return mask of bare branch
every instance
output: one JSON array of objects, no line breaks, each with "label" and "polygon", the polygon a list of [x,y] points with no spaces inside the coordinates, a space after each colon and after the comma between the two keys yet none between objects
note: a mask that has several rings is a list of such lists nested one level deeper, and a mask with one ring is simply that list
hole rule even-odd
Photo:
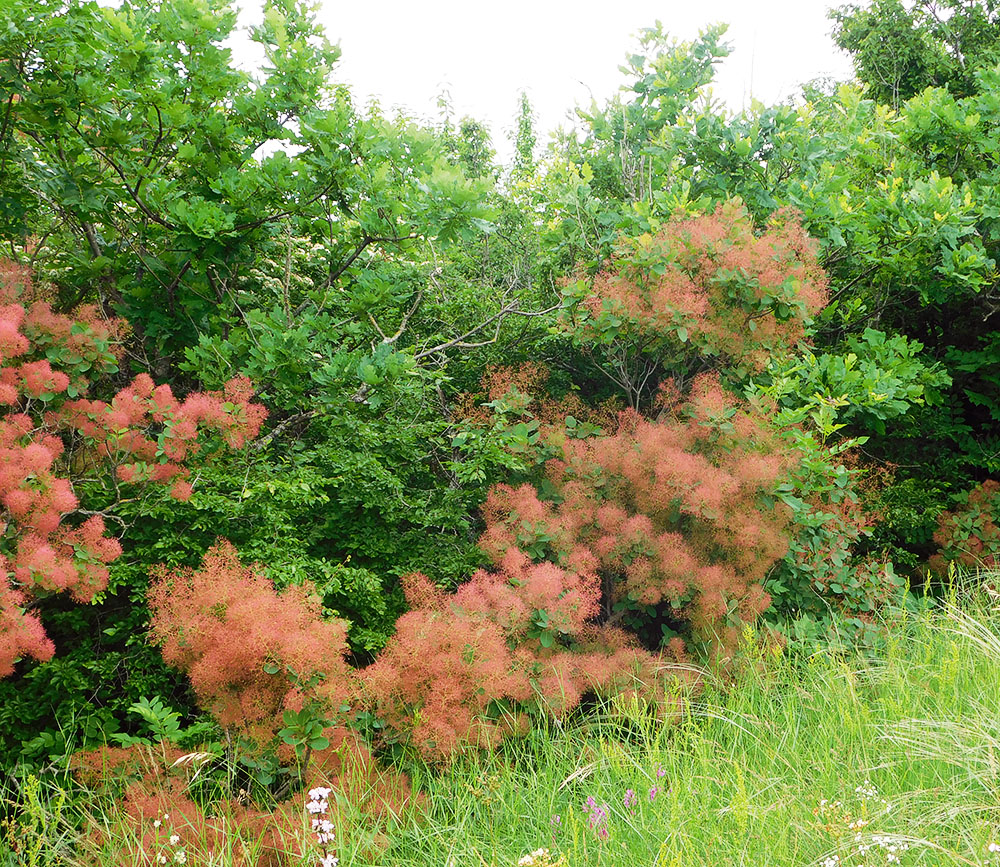
[{"label": "bare branch", "polygon": [[81,226],[83,230],[92,254],[92,258],[98,258],[103,254],[93,226],[88,221],[81,221]]},{"label": "bare branch", "polygon": [[262,451],[268,447],[273,440],[279,437],[291,426],[300,422],[310,420],[319,414],[319,410],[311,410],[293,415],[279,424],[267,435],[251,444],[251,448],[257,452]]},{"label": "bare branch", "polygon": [[[415,354],[413,359],[416,361],[449,348],[473,348],[493,343],[497,340],[502,322],[507,316],[514,315],[528,317],[535,317],[545,315],[557,309],[559,305],[538,311],[520,311],[516,309],[520,299],[515,299],[489,318],[457,337]],[[497,323],[497,331],[493,338],[487,341],[474,343],[465,342],[469,338],[495,323]]]},{"label": "bare branch", "polygon": [[[176,230],[175,226],[153,211],[142,199],[138,193],[144,179],[141,175],[133,190],[123,169],[99,147],[92,146],[95,153],[104,159],[107,164],[112,168],[122,181],[126,190],[131,198],[147,218],[167,229]],[[78,126],[73,127],[83,140],[87,140]]]},{"label": "bare branch", "polygon": [[410,320],[421,304],[424,295],[424,291],[422,288],[418,293],[413,303],[409,309],[405,314],[398,329],[392,337],[386,337],[374,319],[369,313],[369,317],[382,338],[382,344],[387,345],[392,345],[400,338],[406,329]]}]

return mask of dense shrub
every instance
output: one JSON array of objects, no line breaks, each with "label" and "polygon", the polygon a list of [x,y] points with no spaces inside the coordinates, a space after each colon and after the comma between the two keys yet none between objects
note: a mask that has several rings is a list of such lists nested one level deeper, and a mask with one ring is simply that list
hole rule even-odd
[{"label": "dense shrub", "polygon": [[669,221],[658,234],[623,239],[613,260],[592,279],[569,284],[565,290],[563,325],[575,340],[599,356],[605,373],[622,388],[633,407],[649,401],[664,373],[682,377],[710,366],[725,367],[728,375],[736,378],[762,369],[773,354],[785,352],[801,340],[812,317],[827,303],[826,278],[817,260],[815,247],[792,212],[776,212],[765,231],[757,233],[746,209],[736,200],[720,205],[714,214]]},{"label": "dense shrub", "polygon": [[322,620],[318,601],[309,599],[306,587],[290,587],[279,595],[271,583],[258,569],[241,565],[236,550],[226,541],[209,550],[199,570],[160,570],[148,595],[152,613],[151,636],[161,647],[165,662],[186,672],[201,706],[226,728],[267,743],[278,733],[284,711],[298,712],[309,705],[328,718],[338,714],[353,692],[351,671],[345,663],[346,627],[342,621]]},{"label": "dense shrub", "polygon": [[741,622],[757,617],[770,602],[761,585],[769,569],[787,550],[788,511],[770,493],[792,460],[763,421],[726,395],[716,379],[700,378],[687,402],[664,398],[661,418],[656,422],[623,412],[617,430],[608,436],[566,441],[563,456],[547,463],[547,498],[541,498],[534,487],[494,488],[485,507],[487,526],[481,545],[498,562],[510,548],[520,549],[537,561],[550,560],[601,585],[603,614],[610,622],[627,624],[655,648],[674,626],[687,636],[723,647],[734,642]]},{"label": "dense shrub", "polygon": [[533,563],[522,552],[511,548],[494,571],[480,570],[454,594],[443,593],[421,574],[406,577],[407,598],[413,609],[401,618],[397,632],[375,664],[362,672],[365,692],[386,729],[383,741],[414,746],[425,758],[433,761],[448,760],[465,748],[494,748],[504,737],[526,731],[533,714],[544,713],[559,718],[577,706],[586,693],[611,694],[629,690],[640,691],[665,710],[665,683],[669,676],[685,678],[689,672],[639,647],[634,637],[617,628],[589,622],[598,612],[599,581],[593,576],[583,576],[550,563]]},{"label": "dense shrub", "polygon": [[1000,481],[988,480],[956,497],[957,505],[955,509],[944,512],[939,516],[937,529],[933,538],[941,550],[931,558],[930,565],[936,572],[944,573],[950,563],[973,569],[993,569],[1000,563],[1000,527],[996,521],[1000,504]]},{"label": "dense shrub", "polygon": [[[378,713],[395,738],[411,742],[427,756],[440,759],[466,744],[489,746],[520,724],[519,713],[535,708],[558,716],[575,707],[585,693],[637,689],[656,700],[664,697],[664,670],[694,649],[725,658],[734,649],[744,624],[757,618],[771,603],[763,582],[789,550],[791,511],[777,494],[778,485],[792,473],[802,455],[770,425],[760,407],[738,401],[708,368],[722,361],[733,371],[760,370],[771,352],[789,348],[825,299],[825,280],[810,242],[793,216],[782,213],[758,236],[744,208],[732,202],[708,216],[672,221],[659,234],[622,242],[616,259],[594,277],[566,288],[562,326],[624,392],[632,409],[602,417],[602,427],[549,417],[553,401],[534,400],[539,415],[511,427],[523,436],[511,443],[543,465],[537,484],[494,486],[483,508],[485,531],[479,543],[494,565],[478,572],[452,596],[437,595],[426,580],[411,580],[406,590],[412,609],[377,663],[364,674]],[[496,416],[529,408],[545,374],[534,366],[496,371],[485,390]]]},{"label": "dense shrub", "polygon": [[206,432],[215,432],[228,447],[237,448],[258,432],[265,415],[263,408],[250,402],[251,388],[247,379],[232,379],[221,393],[193,393],[180,402],[166,385],[156,386],[144,373],[106,402],[85,397],[93,381],[117,371],[116,343],[125,328],[121,321],[104,319],[95,307],[80,307],[68,315],[55,313],[47,301],[41,300],[28,269],[5,261],[0,264],[0,502],[3,508],[0,553],[6,578],[0,582],[0,677],[11,674],[16,661],[26,656],[47,661],[55,651],[36,614],[25,610],[30,600],[65,591],[78,601],[88,601],[105,588],[109,576],[106,564],[122,553],[118,541],[106,535],[103,515],[81,510],[72,479],[87,475],[104,475],[117,494],[119,484],[149,483],[169,486],[174,498],[184,500],[192,493],[187,463],[202,447]]},{"label": "dense shrub", "polygon": [[386,815],[398,815],[413,801],[406,776],[381,768],[358,735],[343,724],[357,708],[357,679],[346,663],[346,625],[340,620],[324,620],[317,600],[301,587],[290,587],[280,594],[259,568],[242,565],[233,545],[222,541],[207,552],[200,569],[157,569],[148,599],[152,615],[151,635],[167,663],[187,673],[199,703],[225,729],[226,742],[194,745],[185,750],[163,740],[154,748],[142,743],[77,753],[72,762],[79,780],[96,794],[113,796],[120,806],[115,825],[97,827],[94,845],[113,847],[116,833],[136,843],[136,851],[122,848],[124,862],[140,853],[152,859],[164,851],[164,840],[174,832],[180,840],[172,846],[208,859],[221,852],[232,852],[234,863],[278,867],[309,852],[309,842],[301,834],[304,789],[323,785],[338,791],[327,815],[343,835],[351,832],[350,820],[340,814],[340,805],[348,804],[350,817],[367,816],[371,826]]},{"label": "dense shrub", "polygon": [[373,850],[378,850],[378,830],[388,816],[400,816],[407,808],[420,802],[412,797],[406,777],[381,768],[354,733],[342,728],[330,730],[330,746],[316,753],[302,788],[279,800],[249,798],[247,790],[232,791],[231,767],[220,761],[216,744],[188,751],[169,744],[98,749],[74,754],[71,765],[77,780],[99,805],[113,799],[117,807],[92,823],[86,850],[100,854],[93,863],[127,866],[165,863],[214,864],[221,858],[237,867],[284,867],[316,853],[315,835],[304,833],[305,790],[323,786],[338,793],[329,799],[326,816],[335,829],[335,845],[347,839],[356,847],[367,837]]}]

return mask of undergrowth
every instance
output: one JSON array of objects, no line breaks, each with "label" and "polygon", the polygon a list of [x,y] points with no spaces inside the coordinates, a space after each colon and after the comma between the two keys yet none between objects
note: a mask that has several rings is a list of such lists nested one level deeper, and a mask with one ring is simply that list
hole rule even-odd
[{"label": "undergrowth", "polygon": [[[648,865],[654,867],[737,865],[1000,865],[1000,600],[989,597],[962,600],[952,599],[918,613],[900,615],[877,654],[824,649],[805,657],[746,632],[738,668],[724,675],[703,672],[700,687],[681,686],[678,718],[664,724],[639,698],[623,698],[540,728],[490,754],[467,755],[445,773],[408,767],[426,808],[374,827],[346,803],[335,804],[340,820],[331,849],[342,867],[441,865],[445,867],[506,867],[514,865]],[[38,777],[24,776],[10,782],[0,863],[12,865],[153,864],[161,857],[191,865],[256,863],[255,840],[233,840],[219,852],[170,848],[168,833],[157,852],[140,851],[137,835],[93,835],[95,825],[116,826],[113,808],[92,801],[55,771]],[[303,812],[292,864],[316,865],[320,859]]]}]

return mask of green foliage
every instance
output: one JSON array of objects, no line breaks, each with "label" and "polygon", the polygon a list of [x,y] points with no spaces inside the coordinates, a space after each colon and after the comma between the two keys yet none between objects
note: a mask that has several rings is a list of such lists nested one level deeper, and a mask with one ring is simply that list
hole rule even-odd
[{"label": "green foliage", "polygon": [[526,92],[522,91],[519,98],[519,106],[516,121],[516,128],[513,133],[514,154],[513,163],[511,171],[514,176],[529,177],[535,172],[535,151],[537,140],[535,129],[535,115]]},{"label": "green foliage", "polygon": [[3,63],[17,98],[10,123],[20,143],[19,162],[44,205],[30,228],[49,239],[38,255],[39,268],[56,278],[69,298],[97,291],[102,301],[126,313],[154,356],[176,353],[220,323],[240,316],[235,284],[255,259],[255,252],[288,221],[299,221],[322,246],[329,268],[324,292],[335,289],[335,280],[369,247],[396,246],[419,234],[441,239],[455,233],[475,203],[460,174],[449,165],[434,136],[401,122],[391,124],[374,110],[364,119],[356,114],[347,91],[329,89],[329,71],[339,53],[319,31],[307,3],[280,1],[265,3],[263,22],[250,33],[266,54],[262,74],[255,78],[235,68],[224,42],[233,31],[236,14],[224,0],[207,4],[125,4],[115,10],[76,0],[47,16],[29,15],[22,21],[21,42]]},{"label": "green foliage", "polygon": [[951,379],[938,362],[925,363],[921,356],[924,345],[900,335],[888,336],[883,332],[868,328],[860,336],[850,335],[844,343],[845,354],[817,353],[805,348],[799,355],[772,359],[761,381],[767,385],[762,390],[777,401],[783,409],[803,411],[802,418],[808,417],[819,433],[825,438],[846,427],[885,434],[887,421],[902,419],[914,405],[935,405],[941,402],[941,390],[951,384]]},{"label": "green foliage", "polygon": [[111,734],[109,739],[125,748],[140,744],[150,746],[154,744],[178,746],[193,746],[202,744],[209,735],[214,735],[218,730],[215,724],[207,721],[198,721],[184,728],[180,723],[181,714],[165,704],[158,696],[152,699],[144,696],[129,707],[129,712],[138,717],[146,724],[150,737],[136,736],[119,733]]},{"label": "green foliage", "polygon": [[998,8],[993,0],[926,0],[906,5],[900,0],[876,0],[867,6],[847,5],[831,11],[830,16],[835,23],[834,37],[838,46],[852,55],[858,77],[877,101],[895,106],[931,86],[945,87],[956,96],[967,96],[977,90],[975,73],[979,68],[993,66],[1000,60],[1000,44]]},{"label": "green foliage", "polygon": [[[887,346],[898,336],[924,345],[918,360],[952,382],[935,384],[925,405],[918,404],[890,425],[867,411],[856,416],[851,431],[870,436],[868,452],[901,468],[896,482],[912,479],[919,491],[960,489],[993,470],[997,446],[993,425],[993,317],[998,247],[995,142],[1000,114],[994,88],[990,87],[959,101],[942,89],[929,89],[907,101],[897,113],[863,99],[859,93],[842,87],[834,97],[818,96],[803,118],[821,126],[822,134],[813,134],[812,161],[804,164],[803,180],[787,184],[788,197],[803,210],[807,227],[823,243],[835,299],[819,322],[818,339],[839,355],[870,326],[887,334]],[[910,541],[888,534],[905,560],[927,555],[925,529]],[[903,513],[894,518],[889,509],[884,520],[902,526],[908,519]],[[903,359],[883,355],[881,360],[891,371]],[[932,515],[945,504],[940,495],[928,503]]]},{"label": "green foliage", "polygon": [[[682,171],[676,145],[703,87],[712,81],[715,65],[728,55],[729,47],[722,41],[725,25],[709,27],[690,43],[674,42],[659,23],[641,31],[638,46],[620,69],[626,78],[621,96],[577,110],[581,131],[560,133],[545,171],[548,193],[543,236],[550,255],[565,269],[583,263],[590,269],[596,268],[611,252],[620,232],[634,237],[659,231],[662,223],[688,204],[694,164]],[[700,202],[702,210],[715,202]]]},{"label": "green foliage", "polygon": [[[72,825],[71,815],[75,810],[68,790],[50,779],[43,780],[34,774],[26,774],[17,781],[18,787],[14,803],[3,803],[4,811],[7,815],[6,832],[0,840],[0,854],[12,859],[6,862],[20,867],[56,867],[70,857],[74,847],[75,830]],[[11,815],[10,806],[16,806],[16,813]]]},{"label": "green foliage", "polygon": [[[101,603],[89,606],[69,605],[50,607],[43,615],[43,621],[57,645],[57,656],[45,665],[24,666],[17,676],[0,681],[0,750],[5,769],[20,761],[30,764],[57,762],[78,749],[95,748],[119,736],[138,734],[137,721],[129,709],[146,695],[160,696],[172,705],[186,708],[190,706],[187,688],[178,674],[169,670],[146,640],[147,613],[143,593],[145,574],[141,583],[133,583],[130,590],[109,594]],[[139,571],[135,564],[116,564],[111,581],[120,580],[121,570]]]},{"label": "green foliage", "polygon": [[283,711],[282,720],[285,726],[277,733],[283,743],[293,748],[297,762],[301,765],[307,764],[310,753],[315,750],[326,750],[330,745],[330,740],[322,735],[329,722],[324,716],[318,714],[315,708],[307,706],[298,711],[289,710]]},{"label": "green foliage", "polygon": [[20,160],[43,206],[29,228],[51,239],[38,264],[56,274],[69,297],[100,289],[104,302],[118,305],[152,341],[151,349],[165,345],[177,332],[176,313],[200,323],[211,310],[211,283],[240,257],[239,242],[289,208],[296,210],[323,188],[287,172],[284,153],[257,162],[252,156],[264,142],[288,140],[288,122],[303,117],[323,96],[327,72],[339,53],[315,30],[304,3],[266,3],[264,22],[251,34],[272,65],[257,82],[232,67],[229,50],[221,46],[235,25],[235,14],[228,4],[124,4],[114,9],[76,0],[52,9],[37,8],[19,20],[19,45],[3,61],[17,97],[11,124],[23,145]]},{"label": "green foliage", "polygon": [[[186,685],[145,643],[147,573],[153,564],[195,565],[220,534],[229,536],[247,562],[261,562],[276,586],[307,585],[321,596],[325,615],[347,619],[354,662],[368,662],[387,641],[405,604],[398,579],[421,568],[452,588],[482,564],[479,506],[492,483],[545,482],[542,468],[559,446],[602,433],[601,404],[611,394],[646,412],[668,374],[687,382],[710,366],[772,412],[798,465],[776,493],[795,517],[792,551],[767,577],[773,620],[804,642],[832,634],[873,642],[879,606],[904,599],[902,573],[918,580],[937,516],[959,492],[1000,471],[1000,281],[1000,82],[996,8],[992,0],[883,1],[834,11],[836,41],[853,55],[862,87],[806,88],[801,102],[730,113],[705,95],[716,65],[730,52],[719,25],[686,44],[671,41],[660,24],[642,31],[624,66],[621,93],[577,111],[578,125],[540,155],[530,101],[520,94],[510,172],[498,167],[487,127],[470,117],[455,121],[446,94],[434,128],[356,106],[348,89],[329,83],[340,50],[327,41],[306,1],[268,0],[251,37],[266,58],[258,74],[237,69],[227,47],[237,16],[226,0],[117,4],[7,0],[0,40],[0,239],[50,283],[56,308],[90,300],[127,317],[135,333],[122,368],[183,373],[192,389],[248,374],[271,412],[271,426],[253,451],[199,468],[189,503],[151,495],[119,509],[127,555],[112,566],[110,589],[87,608],[46,601],[39,613],[60,652],[44,666],[21,663],[15,680],[0,684],[0,764],[53,761],[79,747],[189,740],[201,732]],[[816,318],[803,302],[797,276],[765,291],[743,267],[712,279],[736,327],[714,343],[684,309],[651,302],[648,320],[624,304],[589,304],[595,279],[627,277],[645,297],[664,274],[662,236],[670,221],[697,218],[734,199],[758,242],[774,213],[791,207],[817,242],[832,301]],[[946,561],[980,541],[992,557],[991,506],[974,509],[975,493],[942,518]],[[548,361],[554,379],[542,390],[483,394],[487,370]],[[794,326],[753,365],[741,365],[733,348],[764,316]],[[284,743],[303,758],[325,736],[308,708],[284,719]],[[529,638],[547,651],[562,641],[544,607],[530,612]],[[541,527],[524,526],[516,541],[533,556],[546,557],[554,542]],[[107,511],[107,486],[84,481],[76,491],[87,511]],[[109,360],[68,357],[50,345],[49,361],[81,370]],[[278,762],[258,758],[242,772],[278,780]]]},{"label": "green foliage", "polygon": [[[862,495],[862,484],[872,471],[859,468],[851,453],[868,442],[867,437],[845,437],[845,428],[878,425],[904,415],[913,403],[924,402],[925,389],[948,381],[913,358],[920,348],[898,338],[887,347],[884,334],[869,330],[863,337],[873,351],[865,354],[858,340],[849,356],[816,356],[807,351],[798,357],[773,360],[763,378],[748,387],[748,395],[757,400],[773,401],[776,409],[772,421],[799,458],[788,480],[777,488],[779,496],[792,513],[790,551],[769,577],[766,587],[772,598],[770,616],[799,640],[812,639],[830,628],[863,641],[873,639],[869,626],[874,615],[883,605],[897,606],[903,602],[904,584],[887,555],[896,552],[883,530],[879,545],[872,545],[874,505]],[[900,363],[881,368],[878,351],[897,356]]]},{"label": "green foliage", "polygon": [[692,43],[679,43],[671,40],[658,21],[654,26],[640,30],[638,48],[619,69],[628,79],[622,89],[630,98],[615,97],[602,107],[594,103],[589,110],[577,110],[586,125],[587,137],[573,149],[589,163],[594,174],[593,192],[599,197],[623,203],[647,200],[652,196],[653,178],[661,172],[651,165],[662,152],[662,144],[670,138],[672,128],[698,95],[700,89],[712,80],[715,65],[729,54],[729,47],[721,41],[726,29],[723,24],[707,28]]}]

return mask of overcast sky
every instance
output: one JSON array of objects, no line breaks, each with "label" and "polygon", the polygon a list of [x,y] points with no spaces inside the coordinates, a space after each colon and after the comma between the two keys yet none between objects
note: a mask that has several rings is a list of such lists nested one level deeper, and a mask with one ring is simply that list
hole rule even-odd
[{"label": "overcast sky", "polygon": [[[361,102],[376,96],[386,110],[398,107],[419,118],[437,118],[436,98],[443,88],[449,91],[457,116],[469,114],[489,124],[500,156],[511,153],[506,132],[512,127],[520,90],[526,90],[538,116],[539,140],[562,122],[575,103],[588,104],[592,93],[600,102],[612,95],[623,81],[618,67],[634,44],[634,34],[659,19],[673,37],[692,40],[705,25],[720,21],[730,24],[727,38],[735,51],[719,68],[714,93],[736,111],[754,97],[768,104],[795,93],[799,84],[821,76],[850,77],[850,64],[831,42],[826,0],[607,0],[601,3],[554,0],[503,0],[489,3],[472,0],[371,0],[351,3],[323,0],[318,14],[331,40],[340,44],[343,53],[334,77],[351,85]],[[244,0],[241,23],[252,21],[260,6],[251,0]],[[234,53],[245,53],[246,42],[235,42]]]}]

